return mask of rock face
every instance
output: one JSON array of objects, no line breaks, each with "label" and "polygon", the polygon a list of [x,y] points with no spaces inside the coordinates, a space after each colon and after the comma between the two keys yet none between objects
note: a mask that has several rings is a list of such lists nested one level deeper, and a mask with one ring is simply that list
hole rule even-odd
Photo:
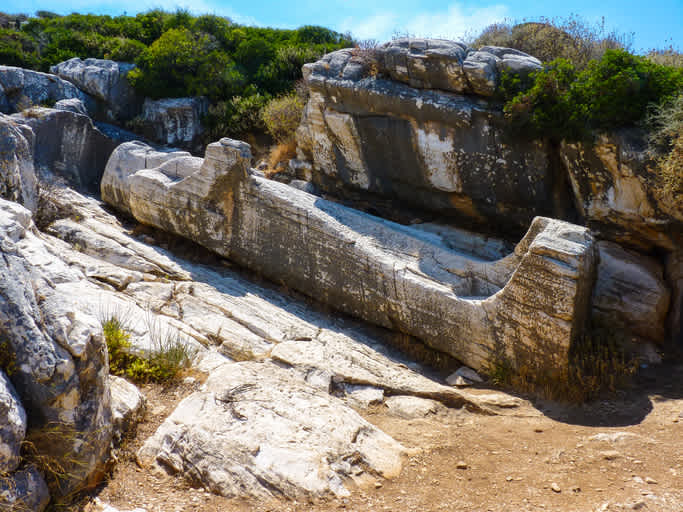
[{"label": "rock face", "polygon": [[[443,82],[452,82],[451,91],[468,92],[467,67],[463,68],[458,63],[464,52],[461,46],[438,41],[437,49],[410,50],[404,42],[378,49],[385,73],[399,81],[362,75],[363,57],[352,50],[341,50],[327,55],[318,62],[304,65],[304,76],[311,93],[297,135],[298,159],[312,164],[312,180],[321,190],[343,197],[371,198],[377,195],[396,201],[399,208],[409,206],[504,230],[522,233],[536,215],[566,218],[571,216],[572,204],[565,178],[549,159],[549,150],[543,142],[517,139],[506,133],[501,107],[481,97],[458,95],[425,87],[447,87]],[[493,66],[505,61],[492,53],[476,52],[487,55]],[[404,76],[405,69],[413,73]]]},{"label": "rock face", "polygon": [[[20,460],[20,452],[21,444],[25,436],[27,425],[26,414],[21,404],[11,383],[3,371],[0,369],[0,418],[4,419],[0,427],[0,474],[6,474],[15,470],[19,464]],[[0,350],[8,350],[8,346],[3,346]]]},{"label": "rock face", "polygon": [[192,148],[197,138],[202,132],[201,118],[208,110],[208,100],[202,96],[192,98],[171,98],[156,100],[146,99],[143,105],[142,114],[143,131],[146,138],[158,143],[186,148]]},{"label": "rock face", "polygon": [[138,459],[146,466],[156,461],[176,472],[181,471],[217,494],[230,497],[245,496],[260,498],[283,496],[294,499],[322,497],[327,494],[342,496],[350,494],[344,482],[350,479],[362,481],[374,475],[391,478],[400,474],[404,449],[398,443],[363,419],[339,400],[310,386],[296,373],[269,363],[246,363],[226,364],[212,372],[202,391],[187,397],[138,452]]},{"label": "rock face", "polygon": [[27,438],[36,452],[47,458],[54,469],[49,481],[54,495],[66,494],[77,488],[100,468],[108,451],[111,434],[107,357],[100,326],[96,318],[84,313],[69,298],[79,294],[84,276],[57,258],[32,230],[30,211],[15,203],[0,200],[0,243],[4,252],[0,264],[0,332],[14,363],[14,369],[10,377],[26,411],[30,427]]},{"label": "rock face", "polygon": [[52,104],[60,100],[75,98],[79,99],[89,107],[94,107],[93,100],[71,83],[54,75],[8,66],[0,66],[0,112],[7,114],[23,110],[32,106]]},{"label": "rock face", "polygon": [[567,168],[580,213],[591,228],[602,237],[623,244],[647,250],[654,246],[670,251],[683,246],[683,212],[677,199],[663,195],[656,185],[653,164],[646,156],[646,140],[644,134],[636,130],[625,131],[599,136],[594,144],[574,143],[563,143],[561,147],[561,157]]},{"label": "rock face", "polygon": [[167,160],[152,169],[129,168],[128,163],[141,163],[141,145],[125,144],[118,147],[106,167],[102,190],[102,199],[134,216],[137,220],[187,237],[243,265],[357,317],[416,336],[435,349],[445,352],[478,369],[502,359],[514,367],[526,364],[552,373],[566,365],[570,344],[583,327],[589,303],[595,260],[593,241],[586,228],[538,217],[512,254],[498,261],[482,261],[448,249],[440,237],[382,220],[265,179],[248,170],[251,156],[248,144],[227,139],[208,145],[205,159],[181,156]]},{"label": "rock face", "polygon": [[140,113],[141,102],[126,79],[129,72],[135,68],[135,64],[118,62],[110,60],[89,58],[83,60],[76,57],[50,67],[50,72],[74,84],[81,90],[87,93],[101,102],[101,113],[97,117],[111,122],[116,121],[121,122],[128,121]]},{"label": "rock face", "polygon": [[36,107],[28,111],[12,115],[13,119],[29,128],[32,133],[31,141],[33,160],[35,171],[40,174],[53,174],[62,177],[77,189],[95,192],[99,189],[102,174],[109,156],[118,143],[106,136],[95,127],[89,117],[65,110]]},{"label": "rock face", "polygon": [[33,155],[33,146],[34,134],[29,128],[19,121],[8,116],[0,114],[0,197],[15,202],[19,202],[32,211],[36,209],[38,201],[38,192]]},{"label": "rock face", "polygon": [[665,340],[667,331],[666,322],[670,304],[670,292],[664,280],[663,269],[655,260],[625,249],[613,242],[598,242],[600,261],[598,269],[598,277],[593,294],[593,318],[601,325],[625,329],[642,338],[660,342]]}]

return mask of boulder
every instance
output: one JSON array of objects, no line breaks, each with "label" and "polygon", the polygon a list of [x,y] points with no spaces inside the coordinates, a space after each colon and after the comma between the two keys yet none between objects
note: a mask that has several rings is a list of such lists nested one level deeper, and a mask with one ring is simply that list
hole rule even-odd
[{"label": "boulder", "polygon": [[20,203],[30,210],[35,212],[38,204],[38,188],[33,157],[34,132],[18,120],[0,113],[0,198]]},{"label": "boulder", "polygon": [[[26,414],[13,386],[3,371],[0,368],[0,418],[2,418],[2,423],[0,423],[0,474],[6,474],[12,472],[18,467],[20,460],[20,448],[25,436],[27,425],[27,421]],[[9,350],[4,341],[0,346],[0,351],[4,351]]]},{"label": "boulder", "polygon": [[74,84],[81,90],[87,93],[101,102],[101,114],[96,117],[112,122],[126,122],[140,113],[141,101],[126,78],[129,72],[135,68],[134,64],[102,59],[89,58],[85,59],[75,57],[50,67],[50,72]]},{"label": "boulder", "polygon": [[320,498],[328,495],[345,496],[349,494],[348,481],[364,482],[369,476],[391,478],[398,476],[402,468],[405,450],[401,445],[369,423],[337,399],[310,386],[294,371],[281,368],[271,363],[244,362],[224,365],[213,371],[206,382],[203,390],[187,397],[145,443],[136,456],[144,468],[156,463],[174,472],[179,472],[213,492],[227,497],[246,496],[262,499],[283,496],[292,499]]},{"label": "boulder", "polygon": [[75,98],[79,99],[87,106],[89,111],[94,111],[94,100],[71,83],[54,75],[15,67],[0,65],[0,112],[8,114],[24,110],[33,106],[50,105],[60,100]]},{"label": "boulder", "polygon": [[111,153],[119,143],[106,136],[95,127],[89,117],[70,111],[39,107],[35,107],[30,110],[12,116],[15,122],[25,125],[32,131],[32,150],[34,166],[37,173],[47,176],[60,176],[77,189],[93,192],[98,192],[104,168]]},{"label": "boulder", "polygon": [[109,381],[111,396],[112,426],[114,439],[119,442],[130,432],[133,431],[137,424],[144,418],[146,406],[146,399],[135,385],[120,377],[113,375],[109,375]]},{"label": "boulder", "polygon": [[[441,90],[410,86],[410,80],[391,80],[379,77],[344,78],[344,69],[363,57],[354,56],[353,50],[340,50],[324,57],[316,63],[304,65],[304,75],[311,93],[296,133],[298,160],[310,163],[310,180],[323,192],[346,199],[358,199],[373,202],[378,196],[393,202],[394,209],[400,211],[411,208],[485,227],[491,232],[522,234],[536,215],[571,219],[574,207],[570,188],[565,183],[564,171],[550,159],[550,146],[541,140],[527,140],[509,133],[500,104],[475,95],[458,95]],[[479,94],[490,94],[495,88],[499,58],[488,52],[473,52],[465,59],[462,72]],[[409,50],[397,45],[395,52],[400,55]],[[378,50],[393,55],[387,48]],[[452,50],[459,55],[458,44]]]},{"label": "boulder", "polygon": [[58,110],[64,110],[75,113],[87,116],[88,113],[83,103],[80,99],[74,98],[68,99],[60,100],[55,103],[54,108]]},{"label": "boulder", "polygon": [[412,419],[423,418],[431,414],[435,414],[444,407],[437,401],[411,396],[393,396],[386,399],[385,404],[390,415],[405,419]]},{"label": "boulder", "polygon": [[495,93],[498,82],[498,62],[501,60],[489,52],[481,51],[475,51],[468,54],[463,64],[463,70],[468,81],[471,91],[482,96],[491,96]]},{"label": "boulder", "polygon": [[427,39],[400,38],[386,43],[375,50],[376,56],[379,63],[379,71],[398,81],[420,89],[438,89],[460,93],[466,92],[468,88],[467,80],[463,71],[462,65],[468,48],[462,43],[447,40]]},{"label": "boulder", "polygon": [[593,317],[599,325],[625,329],[642,338],[660,342],[665,340],[667,333],[666,322],[670,304],[670,291],[664,280],[663,266],[655,260],[634,252],[626,250],[616,243],[601,241],[598,245],[600,260],[595,287],[593,293]]},{"label": "boulder", "polygon": [[593,143],[573,142],[562,142],[560,150],[561,157],[567,169],[580,213],[588,225],[599,237],[646,251],[656,247],[670,252],[683,246],[683,210],[657,186],[655,164],[647,155],[647,140],[644,131],[636,129],[630,129],[608,134],[601,134]]},{"label": "boulder", "polygon": [[23,512],[27,511],[38,512],[42,512],[47,506],[50,500],[50,494],[44,479],[35,467],[31,466],[9,475],[0,474],[0,509],[4,512]]},{"label": "boulder", "polygon": [[169,98],[157,100],[146,99],[143,105],[141,119],[144,135],[148,139],[161,144],[186,148],[193,148],[199,136],[203,131],[201,121],[203,116],[207,113],[209,104],[207,99],[203,97],[193,97],[191,98]]},{"label": "boulder", "polygon": [[3,256],[0,260],[0,326],[15,367],[10,377],[28,416],[29,429],[26,435],[31,447],[54,470],[48,474],[52,493],[56,495],[68,494],[99,472],[107,455],[111,436],[107,354],[98,320],[75,305],[73,297],[79,295],[84,275],[66,264],[33,232],[30,211],[17,204],[0,199],[0,240]]},{"label": "boulder", "polygon": [[[385,221],[264,178],[250,171],[251,148],[242,142],[223,139],[207,146],[205,159],[182,156],[166,161],[155,168],[124,168],[126,160],[138,161],[121,148],[112,155],[103,179],[102,198],[142,222],[186,237],[236,262],[354,316],[416,337],[432,347],[479,369],[503,359],[514,368],[525,363],[554,374],[567,365],[570,346],[583,329],[589,305],[596,259],[593,239],[586,228],[555,220],[537,217],[513,253],[497,261],[484,261],[450,249],[438,236]],[[127,147],[135,153],[141,147]]]}]

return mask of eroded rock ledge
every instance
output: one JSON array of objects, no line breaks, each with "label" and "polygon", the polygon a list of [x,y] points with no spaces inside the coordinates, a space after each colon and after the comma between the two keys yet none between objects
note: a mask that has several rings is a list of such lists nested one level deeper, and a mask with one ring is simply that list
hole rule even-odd
[{"label": "eroded rock ledge", "polygon": [[478,369],[504,358],[513,367],[528,365],[540,371],[557,371],[566,366],[571,342],[582,330],[588,309],[596,260],[594,241],[587,229],[561,221],[537,217],[513,254],[496,261],[487,261],[447,248],[438,236],[383,220],[266,179],[250,169],[251,151],[246,143],[224,139],[207,147],[205,160],[184,154],[158,153],[141,143],[125,143],[117,148],[108,162],[102,182],[102,198],[146,224],[185,236],[240,264],[339,309],[373,323],[410,334]]}]

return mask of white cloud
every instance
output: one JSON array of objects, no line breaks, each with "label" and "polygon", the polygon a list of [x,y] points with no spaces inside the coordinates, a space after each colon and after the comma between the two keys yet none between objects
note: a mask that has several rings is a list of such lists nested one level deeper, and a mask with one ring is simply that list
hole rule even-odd
[{"label": "white cloud", "polygon": [[501,4],[496,4],[484,7],[474,8],[465,7],[462,3],[457,2],[452,4],[445,10],[428,12],[424,11],[402,14],[392,11],[376,12],[363,18],[353,17],[346,17],[335,29],[341,32],[349,31],[358,39],[376,39],[380,41],[386,41],[396,34],[402,35],[406,34],[416,37],[439,37],[453,39],[460,39],[468,35],[474,35],[490,24],[504,20],[509,14],[508,6]]},{"label": "white cloud", "polygon": [[399,17],[390,11],[385,13],[377,13],[367,18],[359,19],[349,17],[343,20],[341,24],[336,27],[336,30],[343,33],[351,32],[356,39],[377,39],[381,41],[388,39],[391,34],[398,29],[399,23]]},{"label": "white cloud", "polygon": [[471,9],[465,8],[461,5],[456,3],[449,6],[446,12],[426,13],[421,13],[407,24],[407,32],[416,36],[449,38],[454,39],[461,38],[466,35],[477,33],[490,24],[502,20],[507,16],[508,10],[505,5],[495,5],[487,7]]}]

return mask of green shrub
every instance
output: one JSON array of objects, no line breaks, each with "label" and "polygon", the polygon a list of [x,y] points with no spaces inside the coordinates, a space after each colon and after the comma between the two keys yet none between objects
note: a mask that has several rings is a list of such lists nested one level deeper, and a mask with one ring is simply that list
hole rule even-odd
[{"label": "green shrub", "polygon": [[622,50],[608,50],[600,60],[591,62],[584,72],[580,73],[571,88],[571,97],[575,114],[581,118],[589,119],[594,127],[605,128],[633,124],[644,119],[649,104],[661,102],[677,93],[683,86],[683,71],[654,63],[642,57],[636,56]]},{"label": "green shrub", "polygon": [[245,96],[236,96],[227,101],[222,101],[210,106],[208,112],[203,121],[206,128],[206,134],[207,140],[217,140],[223,137],[229,137],[238,138],[252,132],[262,132],[265,126],[261,115],[261,111],[270,97],[255,92],[255,87],[250,87],[246,92],[252,94]]},{"label": "green shrub", "polygon": [[284,144],[293,139],[295,131],[300,123],[304,105],[301,99],[295,93],[270,100],[265,106],[262,111],[262,118],[267,130],[274,138],[278,142]]},{"label": "green shrub", "polygon": [[[607,50],[599,61],[591,61],[581,73],[567,60],[559,59],[553,61],[542,70],[532,74],[533,86],[507,99],[504,109],[514,128],[534,137],[567,138],[578,138],[587,134],[592,129],[609,129],[636,124],[644,120],[649,105],[661,103],[683,89],[683,70],[660,65],[622,50]],[[515,94],[515,87],[508,87],[508,94]]]},{"label": "green shrub", "polygon": [[0,64],[4,65],[28,68],[33,68],[38,65],[37,48],[33,40],[27,35],[15,30],[7,29],[0,29]]},{"label": "green shrub", "polygon": [[218,44],[213,37],[203,33],[193,33],[185,27],[170,29],[140,54],[136,61],[138,67],[129,73],[128,78],[131,83],[141,94],[154,98],[206,95],[215,100],[223,96],[231,96],[244,86],[245,79],[226,53],[218,51]]}]

